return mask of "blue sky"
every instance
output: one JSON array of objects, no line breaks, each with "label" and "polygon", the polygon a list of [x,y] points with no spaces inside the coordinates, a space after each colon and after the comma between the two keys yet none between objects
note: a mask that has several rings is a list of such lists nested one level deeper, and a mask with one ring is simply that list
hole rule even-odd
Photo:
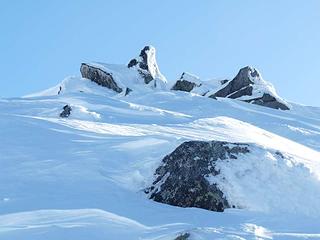
[{"label": "blue sky", "polygon": [[0,11],[0,54],[1,87],[0,96],[7,97],[19,96],[44,89],[55,85],[68,75],[79,75],[80,63],[84,61],[97,61],[113,63],[127,63],[129,59],[137,55],[144,45],[151,44],[157,48],[158,64],[162,73],[170,80],[176,80],[184,70],[205,78],[232,78],[242,66],[251,65],[258,68],[264,78],[274,84],[280,96],[292,101],[310,105],[320,106],[320,0],[241,0],[204,0],[200,1],[146,0],[127,1],[119,0],[84,0],[70,1],[14,0],[2,0]]}]

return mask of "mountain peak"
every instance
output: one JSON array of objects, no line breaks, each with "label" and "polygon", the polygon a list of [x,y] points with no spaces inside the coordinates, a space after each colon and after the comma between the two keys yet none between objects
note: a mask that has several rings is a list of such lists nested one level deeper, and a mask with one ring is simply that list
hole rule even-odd
[{"label": "mountain peak", "polygon": [[262,79],[261,75],[257,69],[251,66],[248,66],[241,68],[238,73],[233,80],[235,84],[233,85],[234,89],[233,90],[235,91],[240,89],[247,85],[252,84]]},{"label": "mountain peak", "polygon": [[[137,68],[137,69],[140,74],[144,79],[146,84],[149,84],[151,81],[156,80],[160,80],[160,82],[165,83],[167,82],[166,78],[162,75],[157,64],[156,57],[156,48],[150,45],[147,45],[141,50],[139,55],[137,58],[131,59],[127,66],[129,67],[127,68]],[[155,86],[157,83],[157,81],[154,81]]]},{"label": "mountain peak", "polygon": [[255,68],[251,66],[248,66],[241,68],[238,74],[239,75],[245,75],[249,77],[250,78],[261,78],[261,75],[259,71]]},{"label": "mountain peak", "polygon": [[272,84],[264,80],[259,72],[255,67],[247,66],[240,69],[237,75],[222,88],[213,95],[215,97],[224,97],[241,100],[247,102],[265,106],[277,109],[289,110],[287,103],[278,96]]}]

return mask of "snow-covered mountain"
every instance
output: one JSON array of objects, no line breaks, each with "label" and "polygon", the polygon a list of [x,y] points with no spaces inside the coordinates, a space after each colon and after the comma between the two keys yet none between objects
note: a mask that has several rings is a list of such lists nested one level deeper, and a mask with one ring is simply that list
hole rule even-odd
[{"label": "snow-covered mountain", "polygon": [[320,239],[320,109],[287,102],[277,95],[271,84],[262,79],[261,75],[255,68],[249,67],[242,68],[234,79],[226,80],[204,81],[192,74],[184,73],[171,87],[160,71],[156,61],[154,47],[146,46],[138,57],[122,65],[98,63],[81,63],[81,77],[69,77],[52,88],[20,98],[0,99],[0,127],[1,131],[0,158],[0,239],[145,239],[313,239]]}]

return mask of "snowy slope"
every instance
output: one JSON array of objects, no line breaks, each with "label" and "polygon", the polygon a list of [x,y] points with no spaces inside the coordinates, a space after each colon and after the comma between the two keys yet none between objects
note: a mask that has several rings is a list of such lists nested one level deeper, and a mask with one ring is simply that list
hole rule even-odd
[{"label": "snowy slope", "polygon": [[[1,131],[0,158],[0,239],[172,239],[186,232],[190,233],[190,239],[320,239],[320,200],[320,135],[320,109],[293,104],[291,111],[280,111],[229,99],[215,100],[188,93],[145,88],[138,88],[127,96],[115,93],[84,79],[74,77],[66,79],[56,87],[28,97],[0,100],[0,127]],[[220,179],[212,179],[243,209],[232,209],[219,213],[193,208],[180,208],[157,203],[147,199],[142,190],[152,182],[154,172],[164,156],[186,140],[218,140],[249,143],[255,149],[252,157],[219,165],[222,174]],[[66,103],[74,108],[68,120],[57,117]],[[280,151],[288,157],[284,160],[273,157],[274,151]],[[60,85],[62,89],[61,94],[57,95]]]}]

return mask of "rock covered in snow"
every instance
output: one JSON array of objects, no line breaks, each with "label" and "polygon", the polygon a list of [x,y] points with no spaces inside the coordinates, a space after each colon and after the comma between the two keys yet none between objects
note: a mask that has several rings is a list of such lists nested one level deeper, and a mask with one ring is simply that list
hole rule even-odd
[{"label": "rock covered in snow", "polygon": [[145,46],[141,51],[139,57],[131,60],[128,65],[115,64],[95,63],[82,63],[80,68],[81,74],[83,78],[89,79],[97,84],[108,88],[118,93],[124,92],[124,95],[128,95],[132,91],[134,90],[136,86],[143,84],[155,88],[165,89],[167,81],[160,71],[156,62],[156,51],[154,47],[150,46]]},{"label": "rock covered in snow", "polygon": [[160,84],[163,85],[167,83],[167,82],[166,78],[162,75],[157,64],[156,57],[156,49],[152,46],[145,46],[140,52],[139,56],[138,57],[131,60],[128,64],[128,68],[132,68],[136,69],[143,78],[146,85],[152,82],[152,85],[155,87]]},{"label": "rock covered in snow", "polygon": [[269,83],[263,80],[260,74],[257,69],[248,66],[241,69],[233,80],[226,82],[224,87],[223,87],[213,94],[211,97],[225,97],[234,99],[238,99],[243,101],[268,107],[278,109],[285,110],[289,110],[289,108],[285,102],[277,95],[275,90],[273,86]]},{"label": "rock covered in snow", "polygon": [[[195,75],[185,72],[181,76],[179,80],[174,84],[171,90],[188,92],[215,99],[219,97],[229,98],[276,109],[289,110],[288,104],[278,96],[272,84],[264,81],[257,69],[248,66],[241,69],[233,80],[220,80],[202,81]],[[96,63],[82,63],[80,70],[83,78],[89,79],[100,85],[108,88],[118,93],[124,92],[124,96],[128,95],[138,85],[144,84],[154,88],[166,89],[167,80],[161,73],[156,61],[156,51],[154,47],[150,46],[145,46],[140,52],[139,56],[131,60],[127,65],[123,65]]]},{"label": "rock covered in snow", "polygon": [[122,93],[122,88],[118,86],[117,82],[114,79],[111,73],[106,71],[103,69],[96,66],[93,66],[89,64],[83,63],[81,65],[80,71],[83,78],[89,79],[97,84],[108,88],[118,93]]},{"label": "rock covered in snow", "polygon": [[220,97],[236,99],[255,104],[276,109],[289,110],[288,104],[278,96],[273,86],[269,83],[263,80],[257,69],[248,66],[241,69],[234,79],[230,80],[221,80],[201,81],[197,76],[187,73],[183,73],[179,80],[174,84],[171,90],[190,92],[211,98],[216,99],[216,97]]},{"label": "rock covered in snow", "polygon": [[66,104],[63,108],[63,110],[60,114],[60,117],[65,118],[69,117],[71,113],[72,109],[71,106],[67,105]]},{"label": "rock covered in snow", "polygon": [[[221,86],[224,80],[217,80],[201,81],[199,77],[190,73],[186,72],[183,72],[179,80],[177,80],[175,84],[172,86],[171,90],[178,91],[183,91],[192,93],[197,94],[202,96],[206,96],[212,92],[214,88],[215,89]],[[211,97],[215,99],[217,98]]]},{"label": "rock covered in snow", "polygon": [[174,85],[171,89],[171,90],[180,91],[191,92],[194,88],[198,86],[198,87],[202,85],[201,84],[199,78],[194,75],[191,74],[186,72],[183,72],[180,78]]},{"label": "rock covered in snow", "polygon": [[245,154],[249,152],[248,145],[239,143],[230,143],[218,141],[212,141],[208,142],[202,141],[191,141],[184,142],[162,160],[162,164],[157,168],[155,173],[156,179],[151,186],[145,192],[149,194],[149,198],[155,201],[181,207],[197,207],[214,211],[222,211],[230,206],[223,193],[215,184],[210,183],[206,178],[210,175],[216,176],[220,173],[215,168],[215,164],[217,160],[236,159],[238,154]]},{"label": "rock covered in snow", "polygon": [[276,109],[287,110],[291,109],[284,103],[280,101],[275,97],[271,95],[268,93],[264,93],[262,96],[262,97],[255,98],[247,100],[243,100],[250,103],[259,105]]}]

